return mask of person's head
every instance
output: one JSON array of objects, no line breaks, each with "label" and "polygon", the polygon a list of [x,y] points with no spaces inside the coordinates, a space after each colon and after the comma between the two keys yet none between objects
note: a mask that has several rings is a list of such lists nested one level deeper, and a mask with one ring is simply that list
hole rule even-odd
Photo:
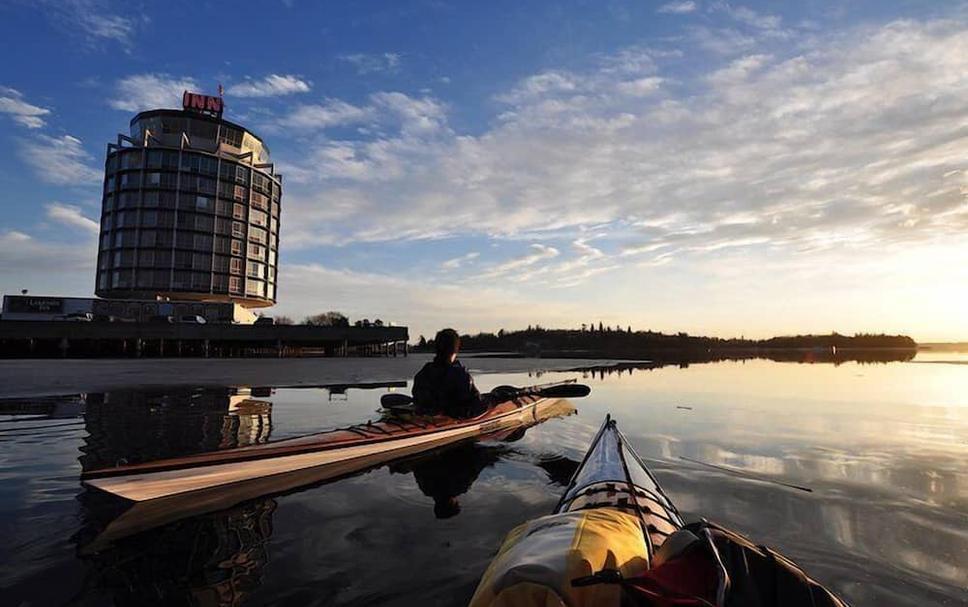
[{"label": "person's head", "polygon": [[437,358],[448,362],[453,362],[456,358],[460,348],[460,339],[459,335],[454,329],[446,328],[437,333],[434,340],[436,355]]},{"label": "person's head", "polygon": [[461,507],[457,497],[453,496],[447,497],[435,498],[434,511],[436,519],[447,519],[458,515],[461,511]]}]

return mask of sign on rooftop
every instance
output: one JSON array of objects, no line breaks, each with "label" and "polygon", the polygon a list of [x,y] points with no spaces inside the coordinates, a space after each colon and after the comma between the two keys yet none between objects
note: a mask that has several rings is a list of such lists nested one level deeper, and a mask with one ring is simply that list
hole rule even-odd
[{"label": "sign on rooftop", "polygon": [[190,111],[211,115],[217,117],[221,117],[224,107],[223,99],[219,96],[209,96],[191,92],[186,90],[183,94],[183,110]]}]

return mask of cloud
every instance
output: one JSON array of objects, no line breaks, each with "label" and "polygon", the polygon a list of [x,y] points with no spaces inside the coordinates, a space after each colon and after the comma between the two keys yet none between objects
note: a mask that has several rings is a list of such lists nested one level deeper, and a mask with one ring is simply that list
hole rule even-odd
[{"label": "cloud", "polygon": [[98,222],[85,216],[79,207],[55,202],[45,205],[45,213],[47,218],[70,227],[78,228],[90,234],[99,234],[100,227]]},{"label": "cloud", "polygon": [[103,177],[102,171],[89,165],[93,158],[83,147],[81,140],[70,135],[55,137],[44,135],[35,135],[30,138],[22,140],[20,147],[22,159],[30,166],[41,180],[57,185],[76,186],[89,186],[99,183]]},{"label": "cloud", "polygon": [[370,115],[368,108],[359,107],[336,99],[331,99],[319,104],[312,104],[298,105],[288,114],[277,121],[278,125],[302,129],[322,129],[364,122]]},{"label": "cloud", "polygon": [[262,97],[281,96],[309,92],[311,88],[311,84],[293,75],[271,74],[260,80],[254,80],[248,79],[244,82],[230,86],[227,90],[228,95],[239,97]]},{"label": "cloud", "polygon": [[21,125],[31,129],[40,128],[46,125],[45,121],[41,117],[50,114],[50,110],[26,102],[20,92],[14,89],[0,86],[0,114],[8,114],[16,122]]},{"label": "cloud", "polygon": [[441,267],[448,270],[460,268],[469,262],[475,260],[480,256],[480,252],[471,252],[461,256],[447,260],[441,264]]},{"label": "cloud", "polygon": [[139,26],[148,20],[144,16],[134,17],[121,15],[114,9],[115,3],[109,0],[41,0],[37,4],[56,25],[72,34],[83,36],[88,44],[95,45],[105,41],[113,41],[129,49]]},{"label": "cloud", "polygon": [[[368,103],[367,134],[346,142],[322,138],[308,154],[294,162],[311,178],[305,190],[290,184],[290,222],[300,243],[370,241],[468,235],[548,241],[551,234],[575,240],[587,226],[602,226],[616,259],[595,261],[595,269],[617,263],[668,263],[735,250],[754,251],[761,255],[806,254],[833,249],[872,250],[878,246],[904,246],[944,238],[968,228],[964,210],[968,188],[964,169],[966,110],[962,101],[968,92],[968,27],[958,21],[901,21],[802,37],[782,53],[764,38],[750,37],[751,49],[740,57],[714,60],[705,72],[673,78],[663,71],[663,58],[653,50],[633,49],[607,57],[587,70],[546,70],[525,78],[496,99],[503,111],[485,130],[471,135],[453,132],[441,103],[428,97],[423,104],[374,96]],[[404,135],[405,108],[422,108],[405,120],[412,126]],[[341,201],[339,213],[319,210],[332,201]]]},{"label": "cloud", "polygon": [[[7,293],[26,287],[30,288],[29,280],[50,280],[54,274],[67,274],[93,270],[95,265],[97,238],[85,237],[82,244],[67,244],[38,239],[26,233],[15,230],[0,231],[0,285],[10,287],[10,290],[0,289]],[[84,281],[93,284],[93,274],[87,274]],[[33,272],[44,272],[35,277]]]},{"label": "cloud", "polygon": [[108,100],[109,105],[115,109],[131,112],[136,112],[160,108],[180,108],[182,96],[185,90],[198,90],[198,84],[193,78],[187,77],[176,78],[164,73],[146,73],[128,76],[117,81],[114,96]]},{"label": "cloud", "polygon": [[710,8],[713,10],[723,12],[735,20],[750,27],[763,30],[776,31],[780,29],[782,20],[779,16],[763,14],[744,6],[734,6],[726,2],[717,2]]},{"label": "cloud", "polygon": [[685,14],[694,12],[698,8],[695,2],[691,0],[675,0],[661,5],[657,10],[658,13],[674,14]]},{"label": "cloud", "polygon": [[351,65],[356,69],[357,73],[363,75],[372,73],[389,72],[396,72],[399,68],[401,61],[400,54],[387,52],[378,54],[367,54],[361,53],[340,55],[339,59]]},{"label": "cloud", "polygon": [[528,253],[511,259],[488,269],[482,276],[486,278],[492,278],[500,276],[530,268],[540,263],[560,256],[560,251],[553,247],[535,243],[531,245]]}]

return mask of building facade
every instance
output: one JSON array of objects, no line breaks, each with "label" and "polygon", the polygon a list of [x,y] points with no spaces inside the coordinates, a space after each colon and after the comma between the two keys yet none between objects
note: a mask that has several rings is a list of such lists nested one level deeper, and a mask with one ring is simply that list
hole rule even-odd
[{"label": "building facade", "polygon": [[95,294],[106,299],[165,299],[187,301],[233,302],[251,308],[271,306],[276,301],[280,211],[282,195],[282,176],[275,173],[267,145],[247,128],[221,119],[221,98],[203,97],[218,101],[217,112],[194,99],[203,96],[186,93],[185,109],[144,111],[131,120],[129,133],[107,147]]}]

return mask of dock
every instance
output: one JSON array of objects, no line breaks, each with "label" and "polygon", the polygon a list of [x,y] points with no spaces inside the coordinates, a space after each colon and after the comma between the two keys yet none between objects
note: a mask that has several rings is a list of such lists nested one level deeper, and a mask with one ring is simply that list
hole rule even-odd
[{"label": "dock", "polygon": [[2,320],[0,324],[0,358],[17,358],[174,357],[233,358],[239,357],[374,356],[408,356],[408,328],[394,326],[342,327],[299,325],[246,325],[222,323],[193,324],[188,323],[133,322],[32,321]]}]

